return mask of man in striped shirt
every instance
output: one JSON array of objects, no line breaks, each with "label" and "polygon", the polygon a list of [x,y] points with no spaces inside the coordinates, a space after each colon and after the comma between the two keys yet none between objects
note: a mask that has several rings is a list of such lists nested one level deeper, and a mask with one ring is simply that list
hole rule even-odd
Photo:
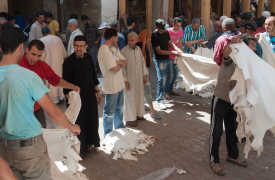
[{"label": "man in striped shirt", "polygon": [[192,20],[192,24],[186,27],[183,33],[182,44],[184,44],[183,52],[185,53],[194,54],[197,48],[198,48],[198,44],[203,42],[207,40],[206,38],[206,34],[204,26],[200,25],[200,20],[199,18],[195,18]]}]

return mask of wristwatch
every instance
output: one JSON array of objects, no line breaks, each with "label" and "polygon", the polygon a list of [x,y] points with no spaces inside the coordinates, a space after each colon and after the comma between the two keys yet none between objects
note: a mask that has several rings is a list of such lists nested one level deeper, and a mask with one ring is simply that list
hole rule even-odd
[{"label": "wristwatch", "polygon": [[101,91],[99,90],[95,91],[96,93]]}]

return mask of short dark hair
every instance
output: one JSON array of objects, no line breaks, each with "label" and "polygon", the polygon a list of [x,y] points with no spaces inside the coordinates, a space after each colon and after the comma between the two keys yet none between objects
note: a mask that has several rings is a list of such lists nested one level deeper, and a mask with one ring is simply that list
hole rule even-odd
[{"label": "short dark hair", "polygon": [[82,35],[79,35],[74,38],[74,42],[79,41],[84,41],[87,45],[87,38],[86,37]]},{"label": "short dark hair", "polygon": [[231,14],[231,16],[235,14],[237,15],[236,11],[232,11]]},{"label": "short dark hair", "polygon": [[89,20],[88,16],[84,15],[82,15],[81,18],[82,22],[84,20]]},{"label": "short dark hair", "polygon": [[45,17],[49,18],[53,18],[52,14],[50,13],[46,13]]},{"label": "short dark hair", "polygon": [[32,47],[35,46],[39,51],[44,50],[45,46],[43,42],[39,40],[34,40],[30,41],[30,42],[28,46],[28,48],[30,51]]},{"label": "short dark hair", "polygon": [[17,14],[21,15],[21,12],[20,11],[16,11],[15,14]]},{"label": "short dark hair", "polygon": [[182,23],[182,21],[179,17],[175,17],[173,20],[173,23],[180,22]]},{"label": "short dark hair", "polygon": [[37,11],[37,17],[41,16],[39,15],[44,15],[45,17],[45,13],[43,11],[39,11],[38,13]]},{"label": "short dark hair", "polygon": [[109,40],[110,39],[114,36],[117,37],[118,33],[118,30],[111,28],[109,28],[105,31],[104,36],[105,40]]},{"label": "short dark hair", "polygon": [[25,16],[25,18],[28,22],[32,22],[33,21],[33,17],[29,14]]},{"label": "short dark hair", "polygon": [[185,13],[179,13],[179,16],[185,16]]},{"label": "short dark hair", "polygon": [[1,15],[0,16],[5,18],[6,20],[8,18],[8,14],[6,12],[2,12],[0,13]]},{"label": "short dark hair", "polygon": [[8,27],[12,27],[12,26],[9,22],[5,22],[4,24],[3,22],[1,29],[2,27],[2,30]]},{"label": "short dark hair", "polygon": [[8,16],[8,20],[7,18],[8,21],[15,20],[15,17],[13,16]]},{"label": "short dark hair", "polygon": [[127,20],[127,25],[130,26],[135,22],[135,18],[133,17],[128,17]]},{"label": "short dark hair", "polygon": [[19,46],[21,44],[25,42],[25,36],[23,32],[20,28],[12,27],[6,27],[2,32],[0,38],[0,46],[4,55],[8,54],[12,54]]},{"label": "short dark hair", "polygon": [[78,19],[78,16],[75,14],[71,14],[69,19]]}]

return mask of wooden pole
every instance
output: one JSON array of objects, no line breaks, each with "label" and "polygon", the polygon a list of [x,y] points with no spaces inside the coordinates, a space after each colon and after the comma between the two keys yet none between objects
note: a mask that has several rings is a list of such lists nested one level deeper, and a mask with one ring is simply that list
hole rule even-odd
[{"label": "wooden pole", "polygon": [[217,17],[219,18],[221,15],[221,0],[218,0],[217,3]]},{"label": "wooden pole", "polygon": [[257,18],[258,18],[262,16],[262,12],[264,11],[264,4],[265,0],[258,0],[258,5],[257,14]]},{"label": "wooden pole", "polygon": [[270,0],[270,12],[275,12],[275,0]]},{"label": "wooden pole", "polygon": [[211,0],[201,0],[202,4],[201,2],[201,23],[205,28],[206,32],[206,36],[208,40],[209,39],[210,23],[210,6]]},{"label": "wooden pole", "polygon": [[172,17],[173,19],[174,15],[174,0],[169,0],[168,14],[168,18]]},{"label": "wooden pole", "polygon": [[126,13],[126,3],[127,5],[126,1],[128,0],[119,0],[119,17],[122,13]]},{"label": "wooden pole", "polygon": [[152,31],[152,0],[146,0],[146,28],[151,31]]},{"label": "wooden pole", "polygon": [[187,3],[187,17],[188,21],[187,24],[191,24],[192,20],[192,9],[191,11],[192,7],[192,0],[188,0]]},{"label": "wooden pole", "polygon": [[223,15],[226,15],[227,17],[231,17],[231,10],[232,4],[232,0],[223,0]]},{"label": "wooden pole", "polygon": [[250,0],[243,0],[243,6],[242,13],[249,12],[250,12]]}]

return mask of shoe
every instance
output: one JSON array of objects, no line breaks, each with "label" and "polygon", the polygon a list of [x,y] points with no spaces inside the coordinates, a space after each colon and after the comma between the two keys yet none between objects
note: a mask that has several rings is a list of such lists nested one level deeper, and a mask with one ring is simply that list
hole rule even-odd
[{"label": "shoe", "polygon": [[158,105],[160,109],[161,110],[166,110],[167,109],[163,102],[163,100],[159,102],[158,101]]},{"label": "shoe", "polygon": [[150,112],[151,117],[155,119],[159,119],[158,120],[162,119],[162,116],[156,113],[157,114],[151,114]]},{"label": "shoe", "polygon": [[150,111],[150,108],[146,106],[145,107],[145,111]]}]

